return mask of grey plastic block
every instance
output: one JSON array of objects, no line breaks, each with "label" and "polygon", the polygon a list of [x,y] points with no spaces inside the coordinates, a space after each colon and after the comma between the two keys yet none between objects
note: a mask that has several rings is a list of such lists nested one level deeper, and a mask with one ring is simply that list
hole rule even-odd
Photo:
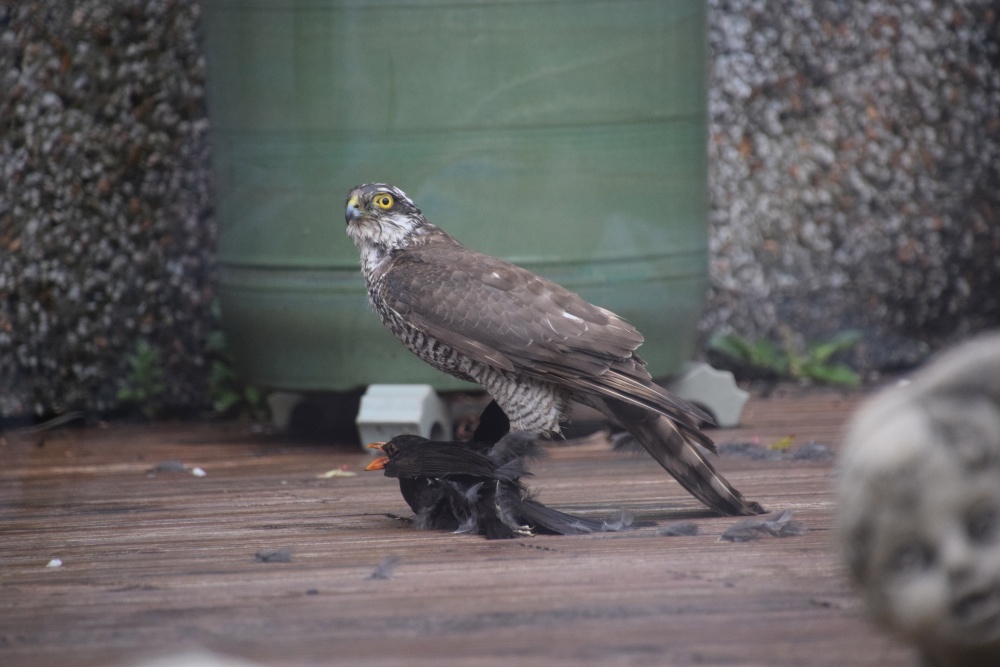
[{"label": "grey plastic block", "polygon": [[682,375],[675,379],[668,387],[672,392],[687,401],[703,408],[715,418],[717,426],[724,428],[738,427],[744,406],[749,397],[748,393],[738,387],[731,372],[718,370],[705,363],[697,362],[685,365]]},{"label": "grey plastic block", "polygon": [[399,434],[414,434],[433,439],[449,439],[452,431],[452,422],[446,406],[430,385],[416,384],[375,384],[369,386],[362,397],[356,423],[363,448],[367,443],[385,441]]},{"label": "grey plastic block", "polygon": [[295,408],[305,399],[304,395],[299,393],[286,391],[274,391],[267,394],[266,401],[270,410],[272,425],[281,432],[287,431],[291,420],[291,415]]}]

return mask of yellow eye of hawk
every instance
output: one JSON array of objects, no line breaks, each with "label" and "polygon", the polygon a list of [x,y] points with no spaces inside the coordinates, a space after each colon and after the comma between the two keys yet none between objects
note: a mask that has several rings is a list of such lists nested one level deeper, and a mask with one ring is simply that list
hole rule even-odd
[{"label": "yellow eye of hawk", "polygon": [[374,202],[380,209],[387,210],[393,206],[394,200],[392,196],[386,193],[382,193],[375,195]]}]

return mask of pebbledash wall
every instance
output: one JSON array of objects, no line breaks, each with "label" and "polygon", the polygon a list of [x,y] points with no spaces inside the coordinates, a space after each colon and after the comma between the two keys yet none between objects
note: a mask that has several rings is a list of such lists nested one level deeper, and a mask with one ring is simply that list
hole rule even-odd
[{"label": "pebbledash wall", "polygon": [[[712,0],[709,4],[709,87],[710,287],[702,332],[735,331],[747,337],[825,336],[845,328],[860,328],[867,334],[856,361],[868,370],[905,366],[940,345],[1000,322],[1000,18],[993,0],[893,3]],[[165,405],[206,406],[207,337],[218,325],[211,312],[217,272],[199,4],[186,0],[36,2],[0,5],[0,416],[114,408],[137,340],[144,339],[158,349],[166,377]]]}]

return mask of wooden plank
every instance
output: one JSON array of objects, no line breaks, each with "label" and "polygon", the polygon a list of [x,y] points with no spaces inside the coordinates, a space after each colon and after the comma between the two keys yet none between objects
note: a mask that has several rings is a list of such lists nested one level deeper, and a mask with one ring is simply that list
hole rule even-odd
[{"label": "wooden plank", "polygon": [[[0,665],[56,664],[103,665],[198,646],[274,665],[367,664],[501,665],[536,664],[896,665],[913,662],[910,650],[876,632],[864,620],[860,604],[845,583],[831,544],[831,462],[752,461],[741,457],[720,457],[719,466],[742,491],[773,509],[790,509],[809,529],[803,536],[735,544],[717,540],[737,519],[710,517],[650,460],[612,455],[602,442],[552,448],[531,482],[543,501],[565,510],[597,515],[627,506],[644,522],[694,519],[702,533],[693,537],[660,537],[654,524],[623,533],[573,537],[539,537],[490,542],[474,536],[416,531],[394,515],[409,516],[395,482],[372,472],[352,478],[317,479],[319,473],[345,465],[356,472],[369,458],[352,447],[297,445],[235,425],[114,426],[30,436],[7,434],[0,452]],[[860,397],[832,395],[775,398],[751,402],[741,428],[715,432],[717,442],[771,441],[794,433],[797,442],[837,443],[844,420]],[[169,458],[205,469],[205,478],[178,473],[147,476],[146,469]],[[290,547],[291,563],[255,563],[256,551]],[[370,579],[374,566],[387,555],[400,558],[389,580]],[[62,568],[44,567],[58,556]]]}]

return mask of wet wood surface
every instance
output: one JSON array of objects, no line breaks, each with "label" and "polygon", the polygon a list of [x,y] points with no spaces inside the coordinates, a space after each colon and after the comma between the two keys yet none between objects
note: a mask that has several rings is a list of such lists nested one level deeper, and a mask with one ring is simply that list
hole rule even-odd
[{"label": "wet wood surface", "polygon": [[[549,457],[536,465],[531,485],[545,504],[594,517],[627,507],[643,525],[627,532],[567,537],[538,536],[502,541],[413,529],[395,481],[360,470],[370,458],[354,446],[289,443],[243,423],[215,424],[119,425],[41,433],[8,432],[0,444],[0,665],[125,665],[144,657],[201,648],[270,665],[523,665],[911,665],[914,654],[868,625],[859,602],[847,585],[832,547],[832,460],[757,460],[736,454],[721,455],[717,464],[737,487],[772,510],[790,509],[808,530],[800,536],[731,543],[718,537],[738,519],[712,517],[649,459],[611,454],[602,438],[552,449]],[[740,428],[714,431],[717,443],[770,443],[794,435],[793,447],[812,441],[836,447],[845,420],[860,397],[829,394],[752,400]],[[656,531],[679,518],[696,522],[701,532],[694,537],[663,537]],[[181,461],[188,470],[148,474],[148,469],[167,460]],[[258,555],[279,550],[289,562],[262,562]],[[356,477],[319,477],[346,466]],[[389,557],[386,578],[372,578],[378,564]]]}]

